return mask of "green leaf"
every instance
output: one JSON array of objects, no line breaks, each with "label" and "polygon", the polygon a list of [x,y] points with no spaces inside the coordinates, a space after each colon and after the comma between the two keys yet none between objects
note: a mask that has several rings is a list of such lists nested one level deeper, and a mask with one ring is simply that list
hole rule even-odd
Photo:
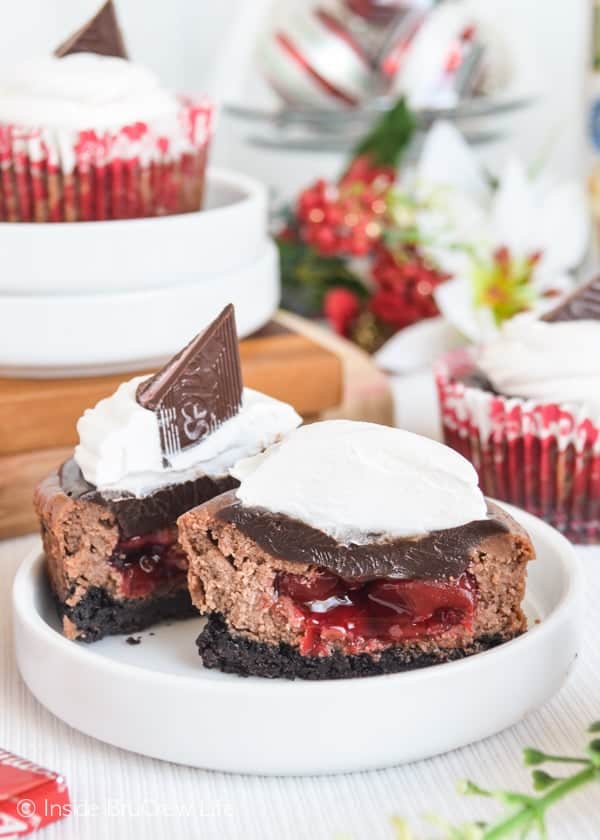
[{"label": "green leaf", "polygon": [[350,270],[343,258],[322,256],[300,240],[290,240],[279,237],[275,240],[279,250],[282,287],[282,303],[284,307],[307,317],[322,315],[324,298],[329,290],[335,287],[344,287],[355,293],[362,300],[369,294],[361,279]]},{"label": "green leaf", "polygon": [[403,153],[412,139],[416,126],[415,118],[408,107],[403,96],[395,104],[389,111],[383,114],[372,129],[356,147],[354,151],[353,157],[366,156],[376,165],[395,167],[397,166]]},{"label": "green leaf", "polygon": [[559,778],[553,776],[542,770],[537,769],[532,772],[533,787],[537,791],[544,791],[560,780]]},{"label": "green leaf", "polygon": [[494,798],[510,807],[520,807],[526,809],[535,804],[535,799],[527,794],[511,791],[498,791],[493,794]]},{"label": "green leaf", "polygon": [[547,754],[535,748],[525,748],[523,751],[523,759],[525,766],[533,766],[541,764],[548,760]]},{"label": "green leaf", "polygon": [[493,795],[490,791],[486,790],[469,780],[460,780],[457,784],[457,791],[463,795],[473,795],[486,797],[490,797]]},{"label": "green leaf", "polygon": [[600,739],[593,739],[589,744],[587,748],[587,752],[592,762],[596,767],[600,767]]},{"label": "green leaf", "polygon": [[600,733],[600,721],[595,721],[588,727],[587,732],[591,734],[598,733]]}]

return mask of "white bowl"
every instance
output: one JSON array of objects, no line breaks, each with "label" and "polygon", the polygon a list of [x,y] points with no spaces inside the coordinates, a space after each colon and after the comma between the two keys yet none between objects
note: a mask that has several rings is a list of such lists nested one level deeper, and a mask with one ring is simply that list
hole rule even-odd
[{"label": "white bowl", "polygon": [[2,263],[0,274],[0,295],[75,294],[79,295],[120,291],[144,290],[195,281],[208,275],[227,272],[247,265],[260,254],[267,231],[267,196],[265,186],[253,179],[228,170],[208,169],[205,209],[199,212],[155,218],[69,223],[0,223],[0,251]]},{"label": "white bowl", "polygon": [[0,376],[38,378],[104,374],[138,370],[158,366],[175,353],[210,322],[227,303],[234,303],[239,337],[244,337],[259,329],[271,318],[279,303],[279,268],[276,248],[270,240],[263,240],[259,257],[242,267],[222,274],[200,277],[190,284],[185,276],[171,272],[162,276],[166,287],[145,291],[89,295],[39,296],[0,296]]},{"label": "white bowl", "polygon": [[568,676],[580,647],[583,615],[581,569],[572,547],[560,534],[533,516],[504,505],[529,531],[539,556],[530,566],[526,603],[531,629],[521,637],[486,652],[459,661],[400,674],[357,679],[309,682],[244,678],[202,668],[194,642],[202,626],[201,618],[157,627],[143,634],[139,646],[127,645],[123,636],[106,639],[89,646],[66,640],[60,632],[55,608],[47,586],[42,553],[37,549],[22,564],[15,579],[13,595],[16,654],[20,672],[35,697],[55,715],[78,730],[121,748],[177,763],[224,771],[267,774],[317,774],[373,769],[429,757],[492,735],[515,723],[555,695]]}]

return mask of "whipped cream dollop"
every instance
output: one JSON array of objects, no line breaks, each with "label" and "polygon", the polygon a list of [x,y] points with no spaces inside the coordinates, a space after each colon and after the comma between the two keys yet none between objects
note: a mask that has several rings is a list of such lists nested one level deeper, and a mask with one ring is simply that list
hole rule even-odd
[{"label": "whipped cream dollop", "polygon": [[77,53],[61,58],[46,56],[19,63],[11,68],[4,68],[0,76],[0,121],[30,127],[40,126],[79,129],[100,129],[117,128],[130,123],[158,121],[176,116],[179,107],[177,99],[173,94],[162,88],[157,76],[150,70],[124,59],[87,53]]},{"label": "whipped cream dollop", "polygon": [[214,477],[224,477],[238,460],[252,456],[277,441],[300,424],[302,420],[290,405],[248,388],[244,389],[240,411],[195,445],[182,451],[172,459],[169,467],[164,466],[156,413],[139,405],[136,400],[136,387],[148,377],[137,377],[120,385],[113,395],[100,401],[93,409],[86,410],[77,425],[80,441],[74,452],[74,457],[86,480],[102,491],[125,492],[141,497],[161,487],[207,475]]},{"label": "whipped cream dollop", "polygon": [[504,323],[497,338],[481,349],[477,365],[500,394],[549,402],[578,402],[594,413],[600,413],[600,321],[578,320],[559,322],[544,322],[529,313],[524,313]]},{"label": "whipped cream dollop", "polygon": [[324,532],[341,542],[365,543],[374,541],[374,537],[408,537],[460,526],[487,517],[486,502],[478,486],[478,477],[472,465],[455,451],[437,442],[406,431],[364,422],[338,420],[321,422],[299,428],[264,453],[239,462],[230,473],[242,482],[236,493],[242,504],[288,515]]}]

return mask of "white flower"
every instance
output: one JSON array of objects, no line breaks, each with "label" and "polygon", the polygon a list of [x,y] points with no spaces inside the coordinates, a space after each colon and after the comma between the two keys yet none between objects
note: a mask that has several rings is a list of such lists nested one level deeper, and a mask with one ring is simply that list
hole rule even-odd
[{"label": "white flower", "polygon": [[533,299],[551,289],[562,292],[573,283],[570,273],[584,258],[589,238],[589,218],[583,186],[575,182],[554,184],[544,177],[529,178],[522,163],[515,159],[508,160],[499,176],[496,189],[486,176],[474,153],[455,127],[443,121],[433,126],[426,139],[414,173],[404,184],[417,198],[416,225],[423,240],[422,248],[440,268],[454,278],[436,288],[435,299],[446,327],[440,322],[430,351],[426,352],[426,335],[431,336],[436,327],[417,324],[391,339],[378,354],[388,370],[406,370],[405,360],[400,358],[410,344],[410,358],[424,365],[431,361],[433,344],[438,356],[444,335],[457,336],[446,329],[449,324],[471,343],[487,340],[497,329],[492,309],[475,305],[474,279],[486,264],[492,267],[498,249],[506,249],[514,265],[523,263],[534,254],[538,257],[528,270]]}]

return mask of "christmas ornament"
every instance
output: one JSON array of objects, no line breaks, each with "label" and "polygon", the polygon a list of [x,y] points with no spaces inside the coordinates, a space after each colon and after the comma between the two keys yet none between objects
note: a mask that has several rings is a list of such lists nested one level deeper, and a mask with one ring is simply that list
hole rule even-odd
[{"label": "christmas ornament", "polygon": [[372,67],[368,55],[344,23],[344,16],[334,15],[326,8],[301,6],[292,10],[265,38],[261,46],[259,58],[263,74],[276,93],[288,104],[296,106],[308,106],[330,108],[340,108],[357,105],[379,92],[379,80]]},{"label": "christmas ornament", "polygon": [[405,5],[401,0],[344,0],[344,5],[357,15],[369,21],[379,25],[388,25]]},{"label": "christmas ornament", "polygon": [[463,2],[445,3],[438,10],[436,0],[318,0],[314,3],[300,4],[280,14],[279,20],[264,39],[259,56],[263,73],[274,90],[287,105],[318,108],[345,108],[359,106],[376,96],[403,93],[418,107],[453,106],[461,96],[472,95],[480,79],[485,48],[469,8]]},{"label": "christmas ornament", "polygon": [[412,0],[412,2],[400,4],[396,15],[392,17],[386,33],[386,37],[380,48],[376,62],[378,71],[389,85],[392,90],[394,80],[402,69],[414,40],[435,4],[435,0]]},{"label": "christmas ornament", "polygon": [[[407,49],[412,38],[434,4],[435,0],[336,0],[331,0],[332,13],[341,20],[347,29],[360,44],[369,57],[374,72],[381,74],[386,56],[398,47],[401,41]],[[387,87],[387,81],[393,74],[388,72],[383,74],[381,81]]]},{"label": "christmas ornament", "polygon": [[381,72],[389,80],[391,92],[396,95],[404,94],[413,108],[450,108],[456,106],[461,99],[475,95],[481,86],[488,45],[470,4],[460,1],[453,3],[443,3],[430,14],[423,13],[420,18],[415,17],[414,32],[404,34],[382,58]]}]

